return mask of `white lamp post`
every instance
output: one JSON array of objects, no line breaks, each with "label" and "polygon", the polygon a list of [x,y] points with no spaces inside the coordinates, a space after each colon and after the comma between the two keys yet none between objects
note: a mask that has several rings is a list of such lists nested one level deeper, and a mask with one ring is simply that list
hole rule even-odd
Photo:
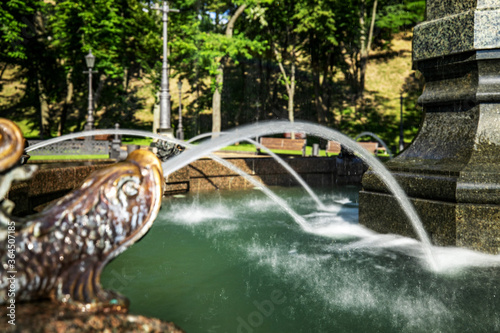
[{"label": "white lamp post", "polygon": [[171,123],[170,116],[171,112],[170,107],[169,80],[168,82],[168,52],[167,48],[168,32],[168,12],[179,12],[179,10],[169,8],[167,1],[163,1],[163,5],[162,9],[156,8],[162,11],[163,15],[162,17],[163,25],[163,51],[162,74],[160,94],[160,120],[158,132],[167,135],[172,135]]},{"label": "white lamp post", "polygon": [[88,102],[88,106],[87,121],[85,126],[85,130],[92,130],[94,127],[94,114],[93,116],[94,110],[93,92],[92,85],[92,75],[93,73],[97,73],[97,71],[93,71],[93,69],[95,62],[95,57],[89,49],[89,54],[85,56],[85,58],[86,64],[89,70],[83,72],[89,74],[89,87]]}]

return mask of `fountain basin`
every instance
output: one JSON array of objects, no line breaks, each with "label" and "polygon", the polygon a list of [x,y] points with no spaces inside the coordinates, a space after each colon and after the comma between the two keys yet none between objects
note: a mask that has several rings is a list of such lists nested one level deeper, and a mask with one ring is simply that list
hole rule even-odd
[{"label": "fountain basin", "polygon": [[[14,215],[21,216],[40,210],[48,203],[59,198],[80,185],[91,172],[115,162],[112,160],[88,160],[86,161],[71,161],[59,162],[47,161],[32,163],[39,166],[39,170],[32,179],[14,184],[8,194],[8,198],[16,203]],[[169,195],[179,193],[234,189],[248,189],[254,186],[236,173],[207,158],[203,158],[169,175],[166,180],[165,194]],[[359,184],[366,168],[361,161],[356,159],[344,160],[336,158],[302,157],[285,157],[285,161],[304,178],[306,182],[312,186],[327,186],[349,184]],[[292,186],[297,184],[293,177],[271,157],[229,157],[228,161],[234,164],[257,180],[267,186]]]},{"label": "fountain basin", "polygon": [[315,189],[327,207],[327,211],[317,211],[314,202],[299,188],[277,188],[273,189],[313,226],[312,232],[305,232],[261,193],[256,190],[190,194],[184,197],[164,198],[162,210],[148,235],[107,266],[102,276],[103,285],[126,294],[131,300],[130,313],[171,320],[188,332],[411,332],[490,332],[499,330],[500,289],[497,282],[500,275],[500,257],[454,248],[435,248],[436,258],[442,270],[438,272],[430,271],[425,263],[419,242],[402,236],[377,234],[357,224],[357,187],[349,187],[339,190]]}]

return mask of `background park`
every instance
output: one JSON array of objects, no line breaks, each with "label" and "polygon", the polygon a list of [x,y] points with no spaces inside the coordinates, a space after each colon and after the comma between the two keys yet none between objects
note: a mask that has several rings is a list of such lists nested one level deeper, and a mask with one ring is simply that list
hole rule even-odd
[{"label": "background park", "polygon": [[[424,19],[425,1],[395,0],[288,0],[211,1],[169,1],[170,7],[180,10],[168,14],[168,58],[173,132],[178,128],[179,96],[182,101],[182,121],[185,140],[205,132],[225,130],[239,125],[274,119],[304,120],[332,127],[352,137],[364,131],[376,133],[396,152],[399,148],[401,117],[403,113],[404,142],[409,144],[417,132],[421,113],[416,101],[422,90],[422,80],[411,68],[411,49],[412,27]],[[158,107],[162,64],[162,14],[158,9],[162,1],[114,0],[88,1],[20,1],[13,0],[0,3],[0,116],[13,120],[19,125],[27,138],[47,138],[84,130],[88,106],[88,69],[84,58],[91,50],[96,59],[92,83],[95,114],[95,129],[113,128],[116,122],[123,128],[154,130],[155,111]]]},{"label": "background park", "polygon": [[[204,143],[161,163],[167,183],[154,171],[156,182],[145,182],[146,172],[130,173],[123,165],[150,168],[150,160],[140,150],[131,154],[131,163],[115,164],[113,159],[98,161],[49,161],[30,179],[12,184],[8,194],[11,202],[25,202],[27,222],[19,234],[28,239],[16,247],[18,281],[27,285],[21,297],[53,296],[54,303],[19,302],[17,319],[31,331],[45,330],[49,324],[69,332],[76,323],[102,331],[103,323],[145,325],[129,316],[172,321],[188,332],[499,332],[500,202],[500,1],[322,0],[237,0],[233,2],[171,1],[166,39],[164,2],[131,0],[61,1],[8,0],[0,3],[0,118],[15,120],[30,141],[66,135],[82,137],[91,117],[93,128],[146,129],[145,136],[169,126],[176,135],[182,118],[184,139],[237,127],[235,132]],[[294,127],[333,140],[344,139],[335,129],[354,138],[362,132],[373,132],[384,140],[395,154],[416,137],[423,111],[416,103],[420,95],[426,118],[418,137],[403,153],[384,164],[365,150],[356,151],[363,161],[348,155],[335,158],[287,158],[281,166],[269,157],[222,153],[206,158],[208,147],[265,133],[243,125],[278,119],[310,122]],[[171,123],[162,128],[165,76],[169,60]],[[274,134],[290,131],[290,122],[282,121],[259,127]],[[64,316],[59,304],[86,307],[81,317]],[[85,311],[108,305],[131,314],[91,313]],[[61,196],[80,185],[79,178],[99,168],[85,185],[61,201]],[[302,176],[301,188],[285,171],[285,164]],[[130,298],[130,308],[115,295],[98,289],[102,286]],[[147,191],[156,193],[149,212],[134,203],[149,202]],[[26,177],[31,165],[15,167],[15,177]],[[131,149],[150,141],[126,138]],[[315,137],[307,137],[308,145],[325,144]],[[8,220],[6,199],[2,204],[3,223]],[[358,144],[338,140],[351,151]],[[239,144],[232,149],[249,150],[256,147]],[[126,239],[123,230],[140,230]],[[157,146],[159,154],[177,152]],[[130,247],[137,235],[148,237]],[[95,57],[94,65],[86,63],[91,52]],[[0,316],[6,316],[7,306],[1,306]],[[163,47],[168,39],[169,57]],[[85,145],[92,140],[73,140]],[[130,188],[125,181],[137,179]],[[429,84],[423,90],[423,75]]]}]

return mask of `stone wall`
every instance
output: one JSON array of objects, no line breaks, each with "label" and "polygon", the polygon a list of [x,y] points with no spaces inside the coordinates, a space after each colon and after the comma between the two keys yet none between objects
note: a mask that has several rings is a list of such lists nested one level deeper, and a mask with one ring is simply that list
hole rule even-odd
[{"label": "stone wall", "polygon": [[[200,159],[168,176],[166,193],[171,193],[192,191],[193,192],[217,190],[248,189],[255,186],[235,172],[210,159]],[[345,160],[334,158],[294,157],[285,159],[286,163],[290,165],[305,181],[310,186],[321,186],[325,187],[349,184],[360,184],[365,167],[359,159]],[[255,157],[257,158],[227,158],[226,160],[236,166],[256,180],[267,186],[298,186],[298,182],[286,170],[272,158]]]},{"label": "stone wall", "polygon": [[39,164],[39,169],[31,179],[13,184],[6,198],[16,203],[15,209],[12,214],[15,216],[23,216],[40,210],[48,203],[61,197],[82,184],[85,179],[94,171],[105,167],[114,161],[105,161],[85,162],[80,162],[72,161],[60,163],[55,163],[47,161],[41,164],[29,162],[31,164]]},{"label": "stone wall", "polygon": [[[8,195],[8,199],[14,201],[16,205],[13,215],[18,216],[24,216],[43,209],[47,204],[63,196],[83,183],[84,179],[96,170],[104,167],[111,162],[99,162],[85,165],[69,162],[56,164],[45,163],[41,165],[39,170],[32,179],[14,184]],[[170,195],[178,193],[220,190],[249,189],[255,187],[237,173],[210,159],[200,159],[168,176],[165,194]],[[360,184],[362,176],[366,169],[363,163],[358,159],[323,158],[313,157],[289,157],[284,159],[305,181],[309,185],[315,187],[330,187],[338,185],[355,184]],[[298,182],[280,165],[273,159],[269,157],[239,158],[225,158],[265,186],[298,186]]]}]

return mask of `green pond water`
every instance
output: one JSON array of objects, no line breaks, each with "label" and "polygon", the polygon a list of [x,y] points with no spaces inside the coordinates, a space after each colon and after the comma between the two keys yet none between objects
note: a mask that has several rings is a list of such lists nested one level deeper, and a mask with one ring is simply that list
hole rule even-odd
[{"label": "green pond water", "polygon": [[104,287],[116,290],[127,296],[131,302],[130,312],[174,322],[188,333],[205,332],[489,332],[500,332],[500,257],[480,254],[465,250],[436,248],[435,255],[442,272],[433,272],[428,269],[418,242],[397,236],[376,234],[358,225],[357,188],[348,187],[340,189],[315,189],[329,211],[318,211],[313,202],[300,188],[272,188],[312,225],[313,232],[305,232],[285,213],[258,190],[220,192],[165,198],[159,215],[148,234],[107,266],[101,278]]}]

